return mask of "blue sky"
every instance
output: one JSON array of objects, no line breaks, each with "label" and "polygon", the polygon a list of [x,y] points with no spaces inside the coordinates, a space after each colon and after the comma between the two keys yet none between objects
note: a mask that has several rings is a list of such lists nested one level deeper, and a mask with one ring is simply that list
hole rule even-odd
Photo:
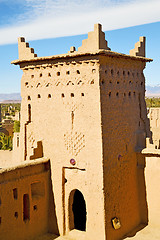
[{"label": "blue sky", "polygon": [[20,81],[22,73],[18,66],[11,65],[10,62],[18,58],[17,37],[24,36],[39,56],[45,56],[63,53],[67,52],[72,45],[78,48],[81,44],[83,39],[87,38],[87,33],[93,30],[94,24],[98,22],[102,24],[108,44],[112,51],[120,52],[128,54],[130,49],[134,48],[134,44],[138,41],[140,36],[147,36],[147,45],[146,47],[147,57],[155,59],[153,63],[148,63],[145,71],[146,81],[146,85],[156,85],[160,84],[159,76],[160,60],[160,49],[159,45],[160,41],[160,0],[100,0],[25,0],[0,0],[0,93],[5,93],[20,92]]}]

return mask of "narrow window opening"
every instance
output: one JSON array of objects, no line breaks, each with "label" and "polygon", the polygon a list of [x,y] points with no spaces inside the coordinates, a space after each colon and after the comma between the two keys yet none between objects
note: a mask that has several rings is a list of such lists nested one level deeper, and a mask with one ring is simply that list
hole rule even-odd
[{"label": "narrow window opening", "polygon": [[128,75],[129,77],[130,73],[128,70]]},{"label": "narrow window opening", "polygon": [[81,71],[77,70],[77,74],[80,74],[80,72]]},{"label": "narrow window opening", "polygon": [[119,71],[117,71],[117,75],[119,76]]},{"label": "narrow window opening", "polygon": [[128,93],[129,97],[131,96],[131,92]]},{"label": "narrow window opening", "polygon": [[123,71],[123,76],[125,76],[125,71]]},{"label": "narrow window opening", "polygon": [[71,97],[74,97],[74,93],[71,93]]},{"label": "narrow window opening", "polygon": [[117,84],[119,84],[119,81],[117,81]]},{"label": "narrow window opening", "polygon": [[2,218],[0,216],[0,225],[2,222]]},{"label": "narrow window opening", "polygon": [[143,82],[141,82],[141,86],[143,86]]},{"label": "narrow window opening", "polygon": [[51,77],[51,73],[48,73],[48,77]]},{"label": "narrow window opening", "polygon": [[26,221],[30,219],[30,206],[29,195],[28,194],[24,194],[23,197],[23,221]]},{"label": "narrow window opening", "polygon": [[42,95],[38,94],[38,98],[41,98],[41,96]]},{"label": "narrow window opening", "polygon": [[40,86],[40,83],[38,83],[36,87],[36,88]]},{"label": "narrow window opening", "polygon": [[17,136],[17,147],[19,147],[19,136]]},{"label": "narrow window opening", "polygon": [[28,121],[31,122],[31,106],[32,105],[28,104]]},{"label": "narrow window opening", "polygon": [[50,84],[48,83],[47,82],[46,87],[49,87]]},{"label": "narrow window opening", "polygon": [[109,97],[111,97],[111,92],[109,92]]},{"label": "narrow window opening", "polygon": [[13,195],[14,199],[17,199],[18,197],[18,193],[17,188],[14,188],[13,191]]},{"label": "narrow window opening", "polygon": [[107,70],[105,70],[105,74],[107,74]]},{"label": "narrow window opening", "polygon": [[48,94],[48,98],[51,98],[51,94]]},{"label": "narrow window opening", "polygon": [[126,93],[124,93],[124,98],[126,95]]},{"label": "narrow window opening", "polygon": [[31,98],[32,97],[28,96],[28,100],[31,100]]},{"label": "narrow window opening", "polygon": [[96,73],[96,69],[92,69],[92,73]]},{"label": "narrow window opening", "polygon": [[129,81],[129,85],[130,84],[133,82]]},{"label": "narrow window opening", "polygon": [[116,94],[117,98],[119,95],[118,91]]},{"label": "narrow window opening", "polygon": [[65,96],[63,92],[61,96],[62,96],[63,99]]},{"label": "narrow window opening", "polygon": [[60,76],[60,72],[57,72],[57,76]]},{"label": "narrow window opening", "polygon": [[84,93],[81,93],[81,96],[84,96]]},{"label": "narrow window opening", "polygon": [[114,71],[113,73],[113,69],[111,69],[111,75],[113,75]]},{"label": "narrow window opening", "polygon": [[34,205],[33,208],[34,211],[37,211],[37,205]]},{"label": "narrow window opening", "polygon": [[34,75],[31,75],[31,78],[34,78]]},{"label": "narrow window opening", "polygon": [[28,82],[25,82],[25,86],[29,85],[28,84]]},{"label": "narrow window opening", "polygon": [[15,212],[14,214],[15,218],[18,218],[18,212]]},{"label": "narrow window opening", "polygon": [[40,77],[42,77],[42,73],[40,73]]},{"label": "narrow window opening", "polygon": [[69,75],[70,73],[70,71],[67,71],[66,74]]}]

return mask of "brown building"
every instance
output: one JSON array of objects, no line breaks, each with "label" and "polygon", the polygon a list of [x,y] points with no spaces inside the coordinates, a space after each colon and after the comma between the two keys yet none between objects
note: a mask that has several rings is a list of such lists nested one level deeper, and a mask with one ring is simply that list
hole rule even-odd
[{"label": "brown building", "polygon": [[[145,58],[145,38],[141,37],[139,42],[135,45],[135,49],[131,50],[129,55],[112,52],[108,46],[100,24],[95,24],[93,32],[88,33],[88,39],[82,41],[82,45],[77,52],[73,46],[67,54],[45,57],[38,57],[23,37],[18,39],[19,59],[12,63],[20,66],[23,71],[21,86],[22,103],[21,108],[21,134],[16,136],[14,144],[16,153],[16,161],[19,155],[19,162],[23,162],[21,166],[6,171],[3,175],[1,182],[5,181],[10,177],[11,184],[8,188],[8,198],[17,203],[12,212],[13,226],[10,222],[14,232],[15,239],[21,240],[37,236],[48,232],[58,235],[64,235],[75,229],[79,230],[84,233],[87,239],[114,240],[122,239],[135,229],[142,224],[147,226],[148,220],[148,213],[144,175],[145,157],[142,152],[146,145],[145,137],[150,137],[149,125],[144,97],[145,93],[145,80],[143,71],[147,62],[152,60]],[[7,225],[0,230],[0,236],[6,239],[10,239],[10,233],[6,233]],[[21,226],[25,235],[16,227]],[[3,216],[0,220],[3,224]]]}]

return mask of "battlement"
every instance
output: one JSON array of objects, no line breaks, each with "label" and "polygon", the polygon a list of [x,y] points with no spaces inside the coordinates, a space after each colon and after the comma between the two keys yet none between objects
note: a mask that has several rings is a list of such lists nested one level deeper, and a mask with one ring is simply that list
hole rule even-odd
[{"label": "battlement", "polygon": [[131,50],[130,51],[130,55],[132,56],[136,56],[145,57],[145,45],[146,39],[143,35],[142,37],[140,37],[138,42],[136,43],[135,44],[135,48]]},{"label": "battlement", "polygon": [[18,37],[18,43],[19,59],[23,60],[21,59],[30,59],[38,56],[37,55],[37,54],[34,53],[34,49],[29,47],[29,43],[27,42],[25,42],[25,38],[24,37],[20,37],[19,39]]}]

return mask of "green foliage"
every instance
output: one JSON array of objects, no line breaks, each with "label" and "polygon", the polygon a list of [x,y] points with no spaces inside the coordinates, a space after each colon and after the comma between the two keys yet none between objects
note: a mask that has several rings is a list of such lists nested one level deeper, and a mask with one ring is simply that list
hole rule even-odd
[{"label": "green foliage", "polygon": [[14,126],[13,127],[14,132],[20,132],[20,121],[15,120],[14,122]]},{"label": "green foliage", "polygon": [[3,133],[0,133],[0,149],[3,150],[12,150],[12,140],[11,136],[8,136]]},{"label": "green foliage", "polygon": [[153,107],[160,107],[160,98],[156,98],[152,97],[154,98],[146,98],[145,101],[146,99],[146,104],[148,108]]}]

